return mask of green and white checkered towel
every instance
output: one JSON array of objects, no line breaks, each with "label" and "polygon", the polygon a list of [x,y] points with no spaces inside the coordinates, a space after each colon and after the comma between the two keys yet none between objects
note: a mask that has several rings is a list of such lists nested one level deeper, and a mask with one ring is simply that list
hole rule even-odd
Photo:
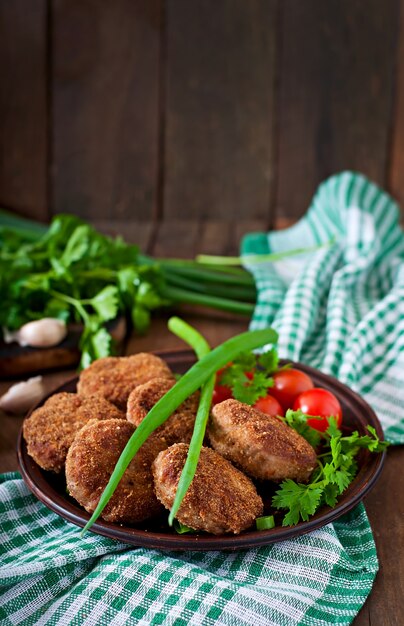
[{"label": "green and white checkered towel", "polygon": [[251,325],[254,329],[272,326],[279,332],[279,352],[282,357],[306,363],[336,377],[364,397],[378,414],[387,439],[394,444],[404,443],[404,234],[399,224],[399,208],[392,198],[362,175],[346,172],[329,179],[320,186],[307,213],[297,224],[283,231],[248,235],[242,245],[244,254],[268,254],[334,242],[314,253],[296,256],[272,264],[246,265],[254,275],[258,290],[258,300]]},{"label": "green and white checkered towel", "polygon": [[[367,517],[362,505],[334,523],[305,536],[258,549],[233,553],[217,552],[162,553],[154,550],[137,549],[88,533],[82,540],[78,530],[45,508],[29,492],[17,474],[4,475],[0,483],[0,624],[96,626],[145,625],[187,626],[240,625],[323,626],[327,624],[349,624],[363,604],[371,588],[378,567],[375,546]],[[271,266],[253,266],[260,295],[252,327],[274,325],[280,333],[281,356],[304,361],[335,375],[364,395],[377,411],[390,440],[397,443],[404,441],[403,421],[404,391],[398,380],[403,369],[404,329],[404,237],[398,225],[398,209],[391,199],[361,176],[346,173],[328,180],[320,188],[306,217],[286,232],[247,236],[242,247],[245,253],[280,251],[335,239],[333,246]]]}]

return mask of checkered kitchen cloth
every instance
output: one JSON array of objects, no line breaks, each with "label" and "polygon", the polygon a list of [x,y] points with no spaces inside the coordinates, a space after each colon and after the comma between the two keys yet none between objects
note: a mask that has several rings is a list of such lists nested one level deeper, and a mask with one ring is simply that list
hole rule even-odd
[{"label": "checkered kitchen cloth", "polygon": [[[78,529],[55,515],[33,497],[17,474],[7,474],[0,480],[0,624],[96,626],[151,625],[183,626],[244,625],[319,626],[329,624],[349,624],[363,604],[371,588],[378,566],[372,533],[362,504],[331,525],[299,538],[248,551],[168,553],[131,547],[90,533],[81,538]],[[391,199],[361,176],[345,173],[322,184],[306,216],[297,225],[284,232],[248,236],[243,243],[244,253],[269,253],[334,240],[330,247],[274,265],[252,267],[260,293],[252,327],[274,325],[280,333],[281,356],[305,361],[335,375],[363,394],[378,412],[391,442],[403,442],[404,430],[396,415],[404,415],[404,393],[398,379],[403,369],[404,321],[404,238],[398,224],[398,209]]]}]

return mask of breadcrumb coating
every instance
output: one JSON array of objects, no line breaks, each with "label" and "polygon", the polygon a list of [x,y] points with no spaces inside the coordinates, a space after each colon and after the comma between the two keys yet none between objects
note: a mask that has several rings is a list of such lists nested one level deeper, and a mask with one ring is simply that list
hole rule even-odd
[{"label": "breadcrumb coating", "polygon": [[[158,428],[150,435],[154,439],[159,438],[161,441],[161,450],[175,443],[180,442],[189,443],[191,439],[198,407],[200,394],[198,392],[193,394],[183,402],[173,414]],[[157,378],[135,388],[131,393],[128,400],[127,409],[127,420],[138,427],[151,409],[174,385],[175,381],[159,378]]]},{"label": "breadcrumb coating", "polygon": [[[242,531],[248,529],[263,512],[263,503],[251,480],[229,462],[210,448],[202,447],[195,476],[183,500],[176,517],[182,523],[196,530],[204,531],[217,535],[228,533],[238,534]],[[170,509],[173,504],[181,472],[186,460],[189,445],[182,443],[178,443],[163,451],[157,456],[153,464],[153,472],[156,495],[166,508]]]},{"label": "breadcrumb coating", "polygon": [[[90,421],[76,436],[67,456],[66,463],[66,480],[69,493],[75,499],[90,513],[94,511],[101,495],[124,448],[136,428],[125,420],[105,420],[103,421]],[[161,513],[162,508],[155,495],[151,467],[156,451],[149,443],[145,442],[127,468],[111,499],[101,515],[105,521],[120,523],[137,523]]]},{"label": "breadcrumb coating", "polygon": [[302,482],[308,480],[316,465],[316,454],[313,448],[300,434],[276,417],[265,414],[250,406],[233,399],[229,399],[214,406],[208,428],[208,434],[211,445],[221,455],[235,464],[252,477],[265,480],[280,481],[287,478],[294,479]]},{"label": "breadcrumb coating", "polygon": [[86,395],[98,393],[122,410],[126,411],[127,400],[131,391],[139,385],[158,377],[174,381],[174,376],[168,366],[162,359],[155,355],[147,353],[139,353],[126,357],[107,357],[96,360],[87,368],[81,372],[77,390],[80,395]]},{"label": "breadcrumb coating", "polygon": [[23,434],[26,441],[28,454],[32,457],[41,468],[58,473],[64,468],[67,452],[77,432],[91,419],[101,420],[110,419],[125,419],[125,414],[101,396],[93,395],[82,397],[74,393],[56,393],[48,399],[43,406],[35,410],[23,425]]}]

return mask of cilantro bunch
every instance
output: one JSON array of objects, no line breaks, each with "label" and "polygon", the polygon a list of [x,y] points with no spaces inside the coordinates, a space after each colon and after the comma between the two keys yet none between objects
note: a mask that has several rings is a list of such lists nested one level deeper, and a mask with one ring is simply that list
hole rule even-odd
[{"label": "cilantro bunch", "polygon": [[284,418],[285,422],[303,436],[315,447],[322,442],[321,452],[317,458],[317,466],[307,484],[298,483],[290,479],[283,480],[272,501],[272,505],[275,509],[287,511],[282,521],[282,526],[291,526],[297,524],[300,520],[307,521],[322,505],[335,506],[338,498],[346,489],[355,477],[358,468],[356,458],[361,448],[374,452],[382,452],[389,444],[384,441],[380,441],[374,428],[367,425],[369,434],[362,436],[356,431],[346,437],[337,427],[334,418],[330,418],[330,425],[326,432],[322,433],[308,426],[306,422],[307,418],[301,411],[293,411],[289,410]]},{"label": "cilantro bunch", "polygon": [[92,360],[112,354],[113,348],[106,324],[120,314],[124,314],[138,332],[148,331],[152,310],[184,303],[200,305],[247,315],[253,312],[256,292],[252,277],[242,269],[217,267],[208,269],[194,261],[170,260],[157,260],[141,254],[137,246],[125,243],[123,239],[104,236],[84,221],[72,215],[57,215],[48,227],[0,211],[0,294],[2,305],[0,312],[0,327],[15,331],[27,322],[45,317],[53,317],[83,324],[80,348],[82,353],[81,366],[86,367]]}]

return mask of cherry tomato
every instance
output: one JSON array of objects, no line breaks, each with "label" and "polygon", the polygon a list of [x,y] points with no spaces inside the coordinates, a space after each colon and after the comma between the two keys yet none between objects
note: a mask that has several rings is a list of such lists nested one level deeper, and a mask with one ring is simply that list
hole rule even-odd
[{"label": "cherry tomato", "polygon": [[223,385],[216,385],[213,392],[212,401],[213,404],[217,404],[233,397],[231,388]]},{"label": "cherry tomato", "polygon": [[321,388],[313,388],[300,394],[296,399],[293,406],[294,411],[300,409],[304,414],[323,417],[322,421],[317,419],[307,420],[308,425],[319,431],[324,432],[328,427],[328,421],[327,417],[334,416],[336,419],[338,428],[342,422],[342,411],[341,406],[337,398],[330,392]]},{"label": "cherry tomato", "polygon": [[254,409],[255,408],[266,414],[274,416],[278,415],[280,416],[284,416],[284,411],[281,405],[276,398],[269,394],[264,397],[259,399],[254,405]]},{"label": "cherry tomato", "polygon": [[274,385],[271,389],[271,395],[277,399],[285,411],[290,408],[292,408],[295,400],[300,394],[314,387],[313,383],[310,377],[302,371],[295,369],[286,369],[278,372],[273,375],[274,381]]}]

